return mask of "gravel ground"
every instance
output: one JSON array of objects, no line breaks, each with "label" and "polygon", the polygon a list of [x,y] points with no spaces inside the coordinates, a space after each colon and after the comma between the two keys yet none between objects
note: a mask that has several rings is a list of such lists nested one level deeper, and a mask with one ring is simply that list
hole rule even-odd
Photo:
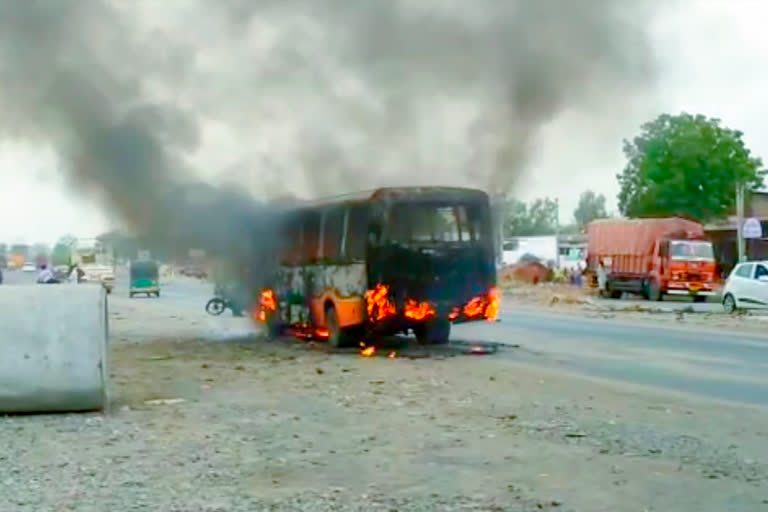
[{"label": "gravel ground", "polygon": [[[393,345],[370,359],[351,353],[328,353],[323,345],[290,341],[264,342],[244,319],[206,317],[200,308],[192,310],[159,301],[129,300],[117,295],[111,299],[113,407],[105,414],[10,416],[0,420],[0,511],[257,511],[261,510],[354,511],[526,511],[530,510],[619,511],[682,510],[703,511],[768,510],[768,415],[765,410],[624,387],[534,367],[516,360],[514,348],[488,356],[465,356],[447,347],[426,352],[410,345]],[[389,349],[399,352],[395,360],[385,357]]]}]

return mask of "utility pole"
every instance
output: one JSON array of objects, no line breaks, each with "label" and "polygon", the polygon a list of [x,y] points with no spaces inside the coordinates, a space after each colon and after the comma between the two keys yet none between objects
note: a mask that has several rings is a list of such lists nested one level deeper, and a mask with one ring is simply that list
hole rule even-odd
[{"label": "utility pole", "polygon": [[736,190],[737,223],[737,239],[738,261],[742,262],[746,261],[745,246],[745,242],[743,234],[744,216],[744,187],[742,183],[737,183]]},{"label": "utility pole", "polygon": [[555,227],[556,249],[556,253],[555,268],[559,269],[560,265],[560,254],[559,237],[560,233],[559,210],[559,198],[555,198]]}]

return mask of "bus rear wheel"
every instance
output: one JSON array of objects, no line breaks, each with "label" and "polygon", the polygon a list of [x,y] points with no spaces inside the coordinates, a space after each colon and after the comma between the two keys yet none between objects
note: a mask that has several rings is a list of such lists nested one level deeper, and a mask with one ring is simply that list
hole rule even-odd
[{"label": "bus rear wheel", "polygon": [[413,327],[413,331],[416,337],[417,341],[421,344],[440,345],[449,343],[451,325],[449,321],[440,319],[418,325]]}]

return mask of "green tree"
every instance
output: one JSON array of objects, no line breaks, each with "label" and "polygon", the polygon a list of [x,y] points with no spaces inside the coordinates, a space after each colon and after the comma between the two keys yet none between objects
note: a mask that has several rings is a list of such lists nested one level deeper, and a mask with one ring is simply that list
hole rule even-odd
[{"label": "green tree", "polygon": [[52,252],[51,259],[52,264],[56,266],[71,265],[71,248],[67,246],[60,243],[57,243],[54,247]]},{"label": "green tree", "polygon": [[504,228],[505,236],[523,236],[550,235],[555,233],[557,228],[557,222],[558,206],[555,200],[548,198],[541,198],[533,201],[529,204],[511,198],[506,205]]},{"label": "green tree", "polygon": [[676,116],[665,114],[642,126],[641,134],[630,142],[625,140],[623,149],[628,161],[622,173],[617,176],[620,187],[618,202],[621,213],[630,217],[648,217],[679,216],[700,221],[708,221],[727,217],[735,208],[735,190],[740,182],[748,190],[754,190],[762,186],[764,173],[761,159],[752,156],[742,140],[742,133],[722,126],[719,120],[683,113]]},{"label": "green tree", "polygon": [[580,195],[579,201],[574,213],[574,217],[578,226],[583,229],[586,225],[593,220],[607,217],[605,205],[606,199],[603,194],[596,195],[592,190],[587,190]]}]

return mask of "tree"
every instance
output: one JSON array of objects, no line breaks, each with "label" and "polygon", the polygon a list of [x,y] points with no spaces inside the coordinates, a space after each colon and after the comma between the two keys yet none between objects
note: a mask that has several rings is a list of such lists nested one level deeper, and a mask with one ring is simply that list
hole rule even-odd
[{"label": "tree", "polygon": [[72,235],[68,234],[61,237],[55,244],[51,254],[51,260],[53,265],[57,266],[70,265],[71,261],[72,252],[77,242],[77,238]]},{"label": "tree", "polygon": [[541,198],[535,200],[529,205],[524,202],[513,199],[507,201],[505,215],[504,230],[505,236],[519,236],[550,235],[556,233],[558,207],[557,202],[549,198]]},{"label": "tree", "polygon": [[703,222],[727,217],[735,208],[735,193],[738,183],[743,184],[747,190],[754,190],[762,186],[764,172],[761,159],[751,156],[742,139],[742,133],[721,126],[720,120],[682,113],[676,116],[665,114],[642,126],[641,134],[632,141],[625,140],[623,149],[628,161],[622,173],[617,176],[620,187],[618,199],[620,211],[628,217],[648,217],[679,216]]},{"label": "tree", "polygon": [[593,220],[607,217],[605,205],[606,199],[603,194],[597,195],[592,190],[587,190],[581,194],[577,207],[574,211],[574,217],[578,226],[583,229],[586,225]]}]

